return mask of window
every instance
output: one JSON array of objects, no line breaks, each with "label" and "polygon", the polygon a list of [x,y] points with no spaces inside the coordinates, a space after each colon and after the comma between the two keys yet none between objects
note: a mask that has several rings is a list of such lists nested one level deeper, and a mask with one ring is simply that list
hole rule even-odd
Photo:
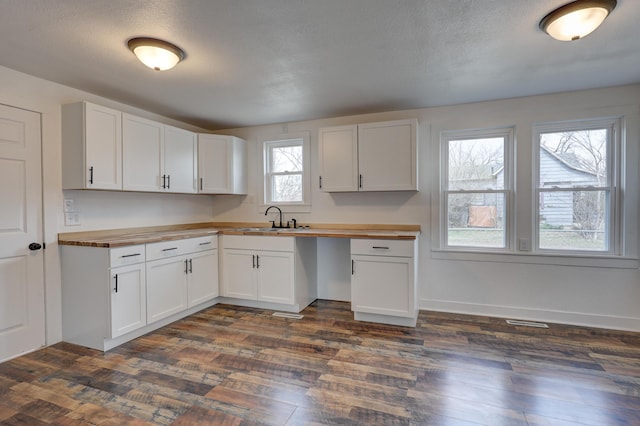
[{"label": "window", "polygon": [[555,123],[536,126],[534,140],[536,154],[535,201],[537,232],[537,248],[541,251],[562,251],[616,253],[615,240],[617,223],[616,192],[619,178],[616,170],[618,146],[617,137],[619,125],[618,120],[595,120],[575,123]]},{"label": "window", "polygon": [[500,129],[484,131],[446,132],[442,138],[443,150],[441,186],[442,200],[441,229],[444,233],[442,240],[446,248],[464,248],[505,249],[510,246],[510,237],[511,210],[510,206],[512,182],[511,154],[513,142],[513,129]]},{"label": "window", "polygon": [[308,206],[310,188],[308,174],[309,170],[308,149],[308,133],[297,135],[283,135],[277,138],[271,138],[262,141],[263,151],[264,179],[264,205],[273,204],[295,206]]}]

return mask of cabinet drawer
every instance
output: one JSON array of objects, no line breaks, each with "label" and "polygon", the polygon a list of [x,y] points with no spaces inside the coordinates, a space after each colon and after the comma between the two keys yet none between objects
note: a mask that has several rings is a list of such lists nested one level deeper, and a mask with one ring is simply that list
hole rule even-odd
[{"label": "cabinet drawer", "polygon": [[165,258],[172,257],[184,254],[188,252],[188,248],[191,244],[186,240],[174,240],[170,241],[166,241],[155,243],[147,244],[146,247],[147,261],[155,260]]},{"label": "cabinet drawer", "polygon": [[285,251],[292,252],[294,249],[294,237],[266,236],[254,236],[232,235],[222,235],[224,248],[230,248],[247,250],[274,251]]},{"label": "cabinet drawer", "polygon": [[146,254],[145,245],[132,245],[134,246],[129,246],[110,249],[109,253],[110,259],[110,267],[115,267],[145,262],[146,259],[145,252]]},{"label": "cabinet drawer", "polygon": [[388,256],[405,257],[414,257],[414,251],[415,241],[410,241],[367,239],[351,239],[351,254]]},{"label": "cabinet drawer", "polygon": [[209,250],[216,249],[218,244],[217,243],[218,239],[217,235],[212,235],[210,236],[191,238],[184,240],[185,245],[184,249],[186,250],[185,253],[194,253]]}]

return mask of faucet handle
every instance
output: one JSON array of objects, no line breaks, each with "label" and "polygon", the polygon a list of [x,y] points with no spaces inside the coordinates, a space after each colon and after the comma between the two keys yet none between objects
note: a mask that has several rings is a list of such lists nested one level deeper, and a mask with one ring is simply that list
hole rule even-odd
[{"label": "faucet handle", "polygon": [[275,221],[276,220],[272,220],[270,221],[272,225],[272,228],[276,228]]},{"label": "faucet handle", "polygon": [[294,218],[291,219],[291,220],[293,223],[293,227],[294,229],[297,228],[297,220]]}]

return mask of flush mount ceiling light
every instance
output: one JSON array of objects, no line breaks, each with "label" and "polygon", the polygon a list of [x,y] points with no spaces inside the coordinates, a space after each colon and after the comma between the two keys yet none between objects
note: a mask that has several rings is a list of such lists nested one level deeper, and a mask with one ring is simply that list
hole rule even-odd
[{"label": "flush mount ceiling light", "polygon": [[185,54],[180,48],[168,42],[158,39],[141,37],[139,38],[133,38],[128,41],[128,47],[144,65],[157,71],[161,71],[171,69],[184,58]]},{"label": "flush mount ceiling light", "polygon": [[572,41],[577,40],[593,32],[605,19],[617,4],[617,0],[578,0],[560,7],[551,12],[540,21],[539,27],[555,39],[563,41]]}]

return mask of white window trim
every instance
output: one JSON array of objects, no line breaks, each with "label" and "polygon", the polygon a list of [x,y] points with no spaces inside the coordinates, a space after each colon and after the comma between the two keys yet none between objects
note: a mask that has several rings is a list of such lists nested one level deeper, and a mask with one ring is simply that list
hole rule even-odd
[{"label": "white window trim", "polygon": [[[605,256],[621,256],[623,251],[622,238],[622,212],[625,208],[620,204],[622,199],[620,195],[621,185],[621,145],[622,119],[618,117],[609,117],[567,121],[540,123],[534,124],[532,134],[533,164],[532,183],[532,201],[533,219],[532,250],[534,254],[547,255],[560,255],[594,257]],[[603,187],[584,187],[588,191],[600,190],[609,191],[608,203],[609,210],[608,227],[607,231],[609,238],[607,250],[565,250],[540,248],[539,233],[540,209],[539,205],[540,195],[539,183],[540,179],[540,136],[544,133],[601,129],[608,128],[611,134],[609,143],[607,147],[607,159],[608,185]],[[563,188],[557,190],[564,192],[575,191],[582,188]],[[551,192],[556,191],[552,189],[542,192]]]},{"label": "white window trim", "polygon": [[[261,181],[258,186],[260,189],[260,201],[258,205],[258,211],[263,212],[270,205],[274,204],[281,208],[283,212],[292,213],[306,213],[311,212],[311,188],[310,157],[310,136],[309,132],[293,132],[291,133],[264,135],[258,138],[258,143],[259,157],[261,160],[261,172],[260,177]],[[303,171],[302,175],[303,197],[303,202],[287,202],[269,203],[265,202],[268,192],[267,188],[268,183],[267,178],[267,169],[266,144],[278,142],[285,144],[289,141],[295,140],[302,140],[303,158]]]},{"label": "white window trim", "polygon": [[[450,261],[553,265],[560,267],[611,268],[618,269],[639,269],[639,250],[638,239],[640,232],[638,217],[640,217],[640,194],[637,189],[637,182],[640,182],[640,172],[637,166],[640,153],[640,107],[635,104],[628,105],[580,108],[550,105],[537,112],[532,112],[530,117],[515,120],[515,136],[518,149],[513,151],[517,162],[523,168],[517,171],[514,189],[514,198],[520,189],[526,192],[531,191],[534,181],[529,177],[533,172],[534,152],[532,147],[533,135],[533,127],[539,123],[586,121],[594,119],[621,117],[620,140],[620,186],[618,190],[620,210],[620,237],[621,254],[615,256],[593,252],[577,254],[567,253],[542,254],[533,250],[521,252],[516,245],[511,253],[504,253],[464,250],[443,250],[440,238],[440,154],[440,143],[430,144],[431,155],[429,175],[431,184],[430,235],[424,235],[431,240],[431,259],[439,261]],[[517,234],[513,237],[528,239],[533,247],[533,200],[532,191],[524,198],[515,199],[514,224]],[[483,116],[470,118],[468,128],[481,128],[478,122],[488,121],[495,128],[503,127],[503,117],[494,117],[490,113],[488,117]],[[465,129],[456,121],[449,124],[448,128],[434,128],[431,137],[438,142],[442,133],[456,128]]]},{"label": "white window trim", "polygon": [[[515,167],[515,160],[514,156],[515,148],[514,127],[506,127],[502,128],[457,130],[440,132],[440,144],[439,205],[439,249],[443,251],[457,252],[506,253],[512,252],[515,245],[514,226],[514,215],[515,187],[514,183]],[[464,192],[477,193],[502,193],[504,197],[504,203],[505,212],[504,217],[505,247],[457,246],[449,246],[448,241],[448,199],[447,194]],[[505,138],[504,155],[504,189],[494,190],[460,191],[452,191],[447,188],[448,164],[448,143],[452,140],[495,138],[500,137]]]}]

